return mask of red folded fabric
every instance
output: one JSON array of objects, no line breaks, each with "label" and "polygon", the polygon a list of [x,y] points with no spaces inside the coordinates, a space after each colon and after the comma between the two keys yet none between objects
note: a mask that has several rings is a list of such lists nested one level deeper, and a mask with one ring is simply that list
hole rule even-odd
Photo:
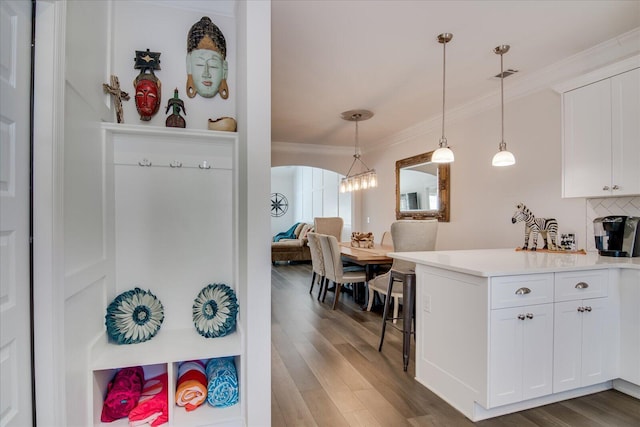
[{"label": "red folded fabric", "polygon": [[148,424],[154,427],[158,426],[168,421],[168,377],[167,372],[146,381],[139,401],[137,406],[131,410],[128,416],[129,420],[129,424],[133,427],[145,424]]},{"label": "red folded fabric", "polygon": [[101,415],[101,422],[110,422],[122,418],[127,417],[129,413],[138,403],[142,391],[144,380],[144,372],[141,366],[123,368],[117,372],[113,379],[109,384]]}]

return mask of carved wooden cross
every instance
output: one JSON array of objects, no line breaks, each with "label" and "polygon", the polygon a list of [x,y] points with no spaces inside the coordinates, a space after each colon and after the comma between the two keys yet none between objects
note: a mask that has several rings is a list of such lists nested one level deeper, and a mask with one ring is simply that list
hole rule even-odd
[{"label": "carved wooden cross", "polygon": [[124,123],[123,114],[122,103],[122,99],[127,101],[131,98],[128,93],[120,89],[119,80],[117,76],[111,74],[110,79],[111,85],[103,84],[103,89],[105,93],[108,93],[114,97],[114,102],[116,113],[117,123]]}]

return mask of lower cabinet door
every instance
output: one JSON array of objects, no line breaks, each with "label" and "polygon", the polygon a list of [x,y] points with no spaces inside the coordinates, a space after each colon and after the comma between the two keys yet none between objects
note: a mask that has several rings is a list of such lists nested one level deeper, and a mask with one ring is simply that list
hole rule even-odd
[{"label": "lower cabinet door", "polygon": [[615,375],[613,367],[615,363],[616,351],[615,339],[616,335],[615,328],[608,305],[607,297],[582,300],[568,301],[555,304],[554,357],[553,392],[555,393],[600,383],[612,379]]},{"label": "lower cabinet door", "polygon": [[553,321],[553,303],[529,306],[492,310],[491,315],[490,347],[489,402],[490,407],[495,407],[541,396],[552,393]]}]

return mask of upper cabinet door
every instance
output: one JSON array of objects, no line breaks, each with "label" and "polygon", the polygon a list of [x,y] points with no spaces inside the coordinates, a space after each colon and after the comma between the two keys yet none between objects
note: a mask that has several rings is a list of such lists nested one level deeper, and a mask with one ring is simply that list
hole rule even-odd
[{"label": "upper cabinet door", "polygon": [[610,83],[607,79],[563,93],[563,197],[578,197],[603,196],[610,195],[611,167],[611,96]]},{"label": "upper cabinet door", "polygon": [[612,185],[613,195],[631,195],[640,194],[640,69],[635,69],[611,78],[612,102]]},{"label": "upper cabinet door", "polygon": [[640,67],[630,70],[563,93],[563,197],[594,197],[640,195],[640,148]]}]

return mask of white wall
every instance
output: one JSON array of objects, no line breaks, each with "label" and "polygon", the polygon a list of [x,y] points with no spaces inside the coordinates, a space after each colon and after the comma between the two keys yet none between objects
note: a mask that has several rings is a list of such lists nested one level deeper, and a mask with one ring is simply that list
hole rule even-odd
[{"label": "white wall", "polygon": [[[556,217],[561,232],[575,232],[579,242],[585,242],[585,208],[583,199],[561,199],[560,194],[561,164],[560,95],[549,89],[505,104],[505,138],[517,161],[516,165],[506,168],[495,168],[490,165],[500,139],[500,109],[493,108],[461,122],[450,124],[446,129],[446,135],[456,157],[451,167],[451,219],[449,223],[440,223],[437,249],[456,249],[514,247],[523,245],[524,227],[522,223],[513,226],[511,219],[517,203],[523,202],[539,217]],[[381,175],[381,185],[364,196],[363,210],[372,215],[371,230],[376,234],[386,229],[395,219],[394,203],[395,191],[394,162],[399,159],[436,149],[439,133],[435,131],[428,135],[422,135],[390,149],[369,153],[369,159]],[[380,199],[390,201],[381,205]]]},{"label": "white wall", "polygon": [[[164,6],[160,3],[147,1],[114,1],[114,5],[117,28],[114,34],[113,71],[119,78],[122,89],[129,92],[131,99],[123,103],[124,121],[128,124],[165,127],[167,100],[173,97],[174,89],[178,88],[180,98],[185,104],[187,129],[207,129],[209,118],[214,119],[225,116],[236,117],[237,81],[237,41],[235,19],[230,17]],[[227,50],[229,96],[226,100],[217,95],[212,98],[204,98],[198,95],[190,99],[186,94],[186,72],[187,34],[192,25],[200,20],[201,16],[209,16],[214,24],[218,26],[225,37]],[[162,85],[162,99],[159,110],[149,122],[140,121],[135,105],[133,80],[140,72],[134,68],[135,50],[160,52],[161,70],[155,72]]]},{"label": "white wall", "polygon": [[301,166],[271,167],[271,192],[278,192],[283,194],[287,197],[289,204],[288,211],[283,217],[271,217],[271,227],[272,235],[288,230],[295,222],[305,222],[312,223],[315,217],[341,216],[344,220],[343,239],[348,238],[352,230],[351,193],[339,193],[339,180],[343,176],[332,171],[318,168]]}]

